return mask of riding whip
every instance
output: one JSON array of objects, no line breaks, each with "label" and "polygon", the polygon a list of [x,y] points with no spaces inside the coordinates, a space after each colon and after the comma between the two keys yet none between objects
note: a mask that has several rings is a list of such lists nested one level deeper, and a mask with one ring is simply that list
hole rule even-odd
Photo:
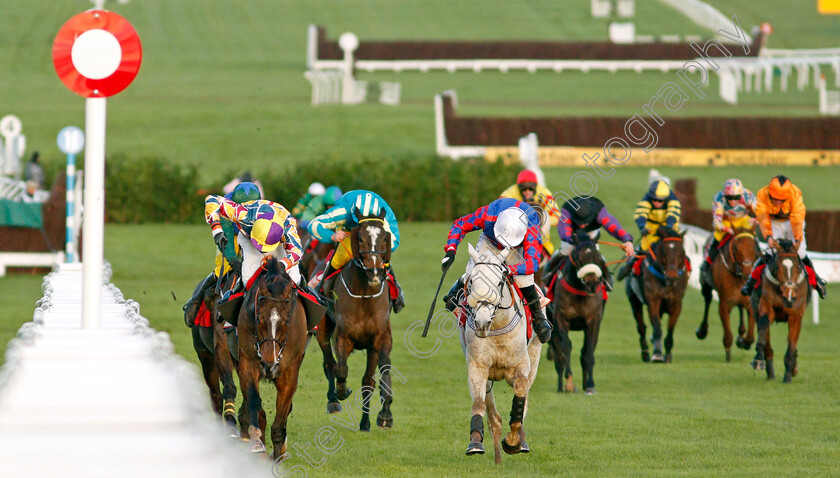
[{"label": "riding whip", "polygon": [[438,296],[448,269],[445,269],[443,272],[432,303],[429,312],[422,335],[425,339],[430,325],[430,322],[434,312],[435,304],[437,302]]}]

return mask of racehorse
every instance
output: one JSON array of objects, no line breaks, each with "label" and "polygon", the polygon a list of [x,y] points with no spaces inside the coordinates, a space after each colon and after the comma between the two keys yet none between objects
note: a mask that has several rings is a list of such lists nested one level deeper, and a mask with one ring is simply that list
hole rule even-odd
[{"label": "racehorse", "polygon": [[784,358],[785,368],[784,383],[789,383],[798,372],[797,359],[797,345],[801,327],[802,317],[811,297],[805,268],[797,252],[800,243],[779,239],[776,246],[776,254],[770,259],[763,272],[761,286],[754,291],[751,297],[753,307],[757,312],[758,338],[755,357],[751,364],[755,370],[766,369],[767,379],[775,379],[773,364],[774,353],[770,343],[769,328],[772,322],[788,322],[788,347]]},{"label": "racehorse", "polygon": [[[711,265],[708,275],[704,274],[700,277],[702,294],[705,302],[703,319],[696,332],[698,339],[705,340],[708,330],[708,316],[713,290],[717,291],[719,299],[718,309],[724,333],[723,342],[727,362],[731,362],[731,348],[734,339],[730,326],[730,312],[733,307],[738,306],[740,320],[736,345],[747,351],[754,342],[755,317],[748,297],[741,296],[740,290],[749,274],[759,254],[759,249],[752,229],[735,229],[733,233],[723,240],[722,248]],[[744,325],[744,309],[748,312],[748,324]]]},{"label": "racehorse", "polygon": [[[490,430],[493,437],[495,463],[501,463],[501,446],[507,454],[528,453],[530,449],[525,441],[524,418],[527,413],[527,397],[537,372],[542,344],[535,338],[527,339],[527,319],[525,315],[525,306],[520,295],[514,292],[514,285],[506,264],[522,262],[510,255],[519,253],[506,249],[499,250],[481,235],[477,250],[469,243],[470,263],[467,268],[465,290],[467,305],[465,326],[460,329],[460,340],[467,364],[469,389],[473,402],[469,444],[466,455],[483,454],[483,416],[486,410]],[[492,387],[494,381],[505,380],[514,388],[509,434],[501,440],[502,426],[501,417],[496,408]]]},{"label": "racehorse", "polygon": [[[239,437],[244,431],[244,404],[239,407],[239,417],[243,427],[242,431],[237,430],[236,413],[234,403],[237,391],[232,371],[238,362],[238,345],[236,333],[225,331],[222,321],[215,320],[218,315],[216,304],[219,297],[218,288],[213,287],[206,290],[202,299],[203,306],[198,313],[209,311],[209,327],[194,324],[191,329],[194,348],[201,364],[204,379],[209,389],[211,401],[214,410],[221,415],[231,437]],[[202,284],[203,279],[197,286],[193,293],[197,293]],[[222,281],[234,279],[232,275],[227,275]],[[220,380],[222,384],[221,391],[219,385]]]},{"label": "racehorse", "polygon": [[[350,231],[352,260],[340,270],[332,288],[333,304],[332,318],[326,316],[319,325],[316,336],[322,351],[324,372],[328,382],[328,412],[334,413],[342,411],[338,400],[345,400],[353,392],[347,385],[348,370],[347,361],[353,350],[366,350],[367,364],[362,380],[362,416],[359,427],[361,431],[370,431],[370,399],[375,386],[375,374],[378,365],[380,376],[380,399],[382,407],[377,416],[377,426],[386,429],[393,427],[391,373],[392,334],[390,324],[391,303],[385,268],[391,258],[391,235],[385,228],[385,208],[378,215],[364,216],[355,211],[358,224]],[[335,359],[332,352],[331,342],[335,345]]]},{"label": "racehorse", "polygon": [[[682,308],[682,301],[687,285],[689,276],[688,263],[683,244],[684,232],[680,233],[666,226],[659,226],[658,233],[661,239],[652,246],[642,260],[640,266],[641,276],[629,275],[625,285],[626,294],[630,302],[640,339],[642,361],[665,362],[672,362],[673,333]],[[646,304],[653,332],[652,340],[654,349],[652,357],[649,353],[643,311]],[[661,318],[665,314],[669,314],[668,332],[664,342],[665,352],[663,357]]]},{"label": "racehorse", "polygon": [[275,257],[271,256],[266,260],[263,270],[246,293],[237,321],[237,331],[239,338],[239,365],[238,370],[244,403],[247,409],[248,436],[250,440],[250,451],[264,454],[265,448],[262,438],[265,434],[266,418],[258,388],[260,379],[272,381],[276,389],[276,416],[271,428],[271,437],[274,448],[273,458],[279,458],[286,453],[287,419],[292,409],[292,399],[297,386],[299,370],[304,356],[307,334],[307,321],[304,306],[295,284]]},{"label": "racehorse", "polygon": [[570,330],[584,330],[584,345],[581,351],[580,361],[583,372],[583,382],[587,396],[596,392],[593,375],[594,355],[606,301],[601,268],[605,266],[603,258],[589,235],[583,232],[573,237],[575,244],[563,267],[552,280],[553,298],[550,308],[555,332],[552,336],[551,346],[554,350],[555,367],[558,375],[558,391],[576,392],[570,363],[571,349]]}]

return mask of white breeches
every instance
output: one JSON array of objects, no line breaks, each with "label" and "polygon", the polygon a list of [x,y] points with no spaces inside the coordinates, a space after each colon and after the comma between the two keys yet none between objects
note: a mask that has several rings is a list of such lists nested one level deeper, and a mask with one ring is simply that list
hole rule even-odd
[{"label": "white breeches", "polygon": [[[771,218],[771,222],[772,234],[775,239],[785,239],[793,241],[795,240],[790,221],[784,220],[776,220]],[[805,225],[803,222],[803,229],[802,240],[797,251],[800,258],[805,258],[807,252],[807,248],[804,230]]]},{"label": "white breeches", "polygon": [[[241,231],[237,236],[237,241],[241,249],[243,258],[242,263],[242,279],[244,284],[247,284],[251,279],[259,270],[265,258],[271,255],[279,259],[286,258],[285,248],[279,247],[268,253],[264,253],[257,250],[246,236]],[[298,265],[296,264],[286,271],[295,283],[300,283],[301,277]]]}]

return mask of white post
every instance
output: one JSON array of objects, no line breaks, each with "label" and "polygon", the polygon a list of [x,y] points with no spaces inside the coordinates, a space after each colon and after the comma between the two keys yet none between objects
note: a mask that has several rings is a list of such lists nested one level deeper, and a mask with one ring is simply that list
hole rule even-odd
[{"label": "white post", "polygon": [[104,177],[105,155],[106,98],[86,98],[86,109],[85,130],[87,137],[85,155],[86,183],[84,189],[85,219],[83,223],[83,241],[84,250],[82,300],[82,321],[84,329],[98,329],[100,325],[100,300],[102,285],[104,245]]},{"label": "white post", "polygon": [[74,231],[75,229],[74,219],[75,213],[74,209],[75,207],[75,154],[67,154],[66,179],[66,232],[65,249],[66,257],[65,262],[70,263],[74,262],[76,254]]},{"label": "white post", "polygon": [[811,293],[812,295],[811,300],[813,323],[818,324],[820,323],[819,316],[819,306],[820,298],[816,290],[812,290]]},{"label": "white post", "polygon": [[342,67],[343,74],[342,89],[342,103],[346,104],[359,102],[355,98],[355,80],[353,75],[354,61],[354,51],[359,47],[359,41],[357,36],[350,32],[345,32],[339,38],[339,45],[344,53],[344,57]]},{"label": "white post", "polygon": [[525,168],[535,172],[539,185],[545,186],[545,181],[544,174],[539,166],[538,157],[538,139],[536,134],[532,132],[525,136],[519,139],[519,150],[520,160],[525,167]]}]

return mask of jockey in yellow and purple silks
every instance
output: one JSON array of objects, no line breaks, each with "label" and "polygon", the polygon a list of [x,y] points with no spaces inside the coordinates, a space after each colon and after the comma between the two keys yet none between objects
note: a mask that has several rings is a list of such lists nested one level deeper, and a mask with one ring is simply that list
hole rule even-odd
[{"label": "jockey in yellow and purple silks", "polygon": [[[241,250],[242,258],[240,284],[249,288],[267,256],[272,255],[278,259],[294,282],[300,285],[301,279],[298,263],[302,255],[296,220],[282,205],[268,200],[256,200],[240,205],[223,197],[210,195],[205,200],[206,207],[205,216],[206,222],[211,225],[215,241],[220,250],[225,250],[228,241],[221,226],[221,220],[227,218],[237,226],[236,240]],[[234,291],[227,291],[220,302],[226,301]]]},{"label": "jockey in yellow and purple silks", "polygon": [[733,178],[726,181],[722,190],[715,194],[712,205],[714,237],[709,247],[707,257],[701,265],[701,272],[706,272],[716,257],[722,240],[728,235],[733,234],[735,228],[753,230],[755,223],[748,213],[755,213],[756,197],[752,192],[744,187],[740,180]]},{"label": "jockey in yellow and purple silks", "polygon": [[[551,191],[537,183],[537,176],[532,170],[522,170],[517,177],[517,184],[511,186],[501,193],[500,198],[511,198],[526,202],[544,217],[541,226],[541,234],[542,246],[545,251],[545,258],[549,257],[554,253],[555,247],[550,239],[550,229],[559,223],[560,213]],[[548,220],[544,220],[547,214]]]},{"label": "jockey in yellow and purple silks", "polygon": [[[186,326],[192,327],[201,304],[201,300],[206,290],[214,286],[219,278],[231,270],[231,263],[237,270],[241,269],[241,261],[239,248],[235,240],[238,228],[232,222],[226,219],[221,219],[220,224],[222,230],[228,244],[224,251],[217,249],[216,253],[214,270],[201,283],[194,294],[183,307]],[[223,197],[241,205],[262,198],[258,187],[254,183],[248,182],[241,182],[229,193]],[[219,207],[217,202],[212,204],[205,204],[205,214],[212,214]]]},{"label": "jockey in yellow and purple silks", "polygon": [[[355,214],[357,210],[362,217],[376,215],[385,209],[384,228],[391,236],[391,252],[398,248],[400,240],[398,224],[393,211],[384,199],[376,193],[364,190],[354,190],[343,194],[333,207],[323,214],[316,217],[310,222],[307,228],[310,234],[321,242],[333,242],[337,243],[335,251],[324,272],[313,278],[309,286],[313,286],[324,279],[321,290],[329,290],[331,282],[330,276],[349,262],[353,257],[351,246],[350,230],[359,225]],[[404,307],[404,296],[402,290],[397,281],[390,263],[385,265],[387,274],[393,279],[393,284],[397,291],[396,297],[392,297],[392,303],[395,314]]]}]

